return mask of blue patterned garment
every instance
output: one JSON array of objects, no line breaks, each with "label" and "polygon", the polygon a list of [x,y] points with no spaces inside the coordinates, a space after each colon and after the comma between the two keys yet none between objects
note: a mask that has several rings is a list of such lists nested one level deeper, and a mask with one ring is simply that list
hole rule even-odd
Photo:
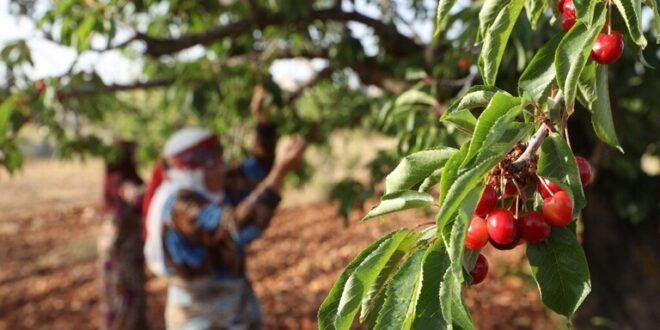
[{"label": "blue patterned garment", "polygon": [[204,260],[206,248],[200,244],[191,244],[185,241],[183,237],[175,230],[170,230],[165,235],[165,245],[174,263],[180,265],[186,265],[194,267],[199,267]]},{"label": "blue patterned garment", "polygon": [[217,229],[219,225],[223,215],[222,209],[218,205],[210,204],[199,211],[197,216],[197,220],[199,227],[206,231],[213,232]]},{"label": "blue patterned garment", "polygon": [[241,165],[241,169],[245,176],[249,179],[253,181],[259,181],[263,179],[267,174],[267,173],[259,164],[255,157],[250,157],[244,161]]}]

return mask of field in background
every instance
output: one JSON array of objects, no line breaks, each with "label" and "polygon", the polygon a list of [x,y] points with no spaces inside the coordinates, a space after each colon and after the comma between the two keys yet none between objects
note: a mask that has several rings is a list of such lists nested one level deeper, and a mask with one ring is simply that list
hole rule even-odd
[{"label": "field in background", "polygon": [[[0,177],[0,266],[0,329],[97,329],[98,289],[96,262],[96,234],[99,223],[98,208],[103,169],[101,162],[67,163],[50,160],[30,160],[21,172],[11,179],[3,172]],[[334,136],[329,149],[311,149],[307,159],[317,167],[317,174],[307,186],[300,190],[288,189],[284,194],[285,201],[265,235],[250,248],[248,272],[262,305],[267,329],[315,329],[317,309],[338,275],[351,259],[365,246],[385,233],[401,226],[413,227],[433,219],[419,213],[409,212],[387,217],[386,221],[357,222],[361,214],[353,213],[350,227],[344,228],[337,214],[337,206],[324,201],[323,190],[331,181],[341,179],[349,173],[360,176],[367,174],[349,170],[350,165],[363,165],[366,159],[364,150],[375,152],[375,145],[387,146],[390,141],[359,135],[362,144],[356,143],[355,135]],[[468,304],[480,329],[552,329],[562,321],[542,308],[535,286],[528,281],[529,270],[522,262],[524,248],[518,247],[512,253],[485,249],[492,269],[485,283],[467,290]],[[146,286],[150,294],[149,316],[152,327],[158,329],[163,327],[162,315],[166,281],[152,278]],[[344,163],[338,164],[329,160],[342,158]]]}]

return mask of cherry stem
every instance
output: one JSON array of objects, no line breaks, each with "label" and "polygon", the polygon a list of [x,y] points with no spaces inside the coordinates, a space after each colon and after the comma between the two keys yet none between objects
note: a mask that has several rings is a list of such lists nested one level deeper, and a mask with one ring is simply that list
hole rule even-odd
[{"label": "cherry stem", "polygon": [[[520,197],[518,196],[516,196],[515,205],[515,218],[517,219],[519,216],[518,212],[519,208],[519,201]],[[516,186],[517,188],[517,185]]]},{"label": "cherry stem", "polygon": [[[545,139],[549,134],[551,127],[546,124],[542,124],[539,128],[531,138],[529,143],[527,147],[523,153],[512,163],[512,166],[517,169],[521,169],[528,160],[534,155],[535,155]],[[559,105],[563,100],[563,95],[560,90],[553,99],[555,106]]]},{"label": "cherry stem", "polygon": [[500,170],[500,194],[501,196],[500,201],[500,205],[503,209],[504,207],[504,197],[506,190],[505,192],[504,177],[504,171],[500,163],[498,166]]},{"label": "cherry stem", "polygon": [[550,189],[549,185],[546,183],[545,179],[537,175],[537,178],[550,194],[552,196],[554,196],[554,192]]},{"label": "cherry stem", "polygon": [[513,179],[511,180],[518,192],[518,195],[516,196],[517,200],[520,196],[524,196],[523,195],[522,191],[520,187],[517,183],[515,179]]},{"label": "cherry stem", "polygon": [[611,35],[611,23],[612,19],[611,18],[612,14],[612,10],[611,8],[612,4],[612,0],[608,0],[608,20],[606,24],[607,24],[607,34],[610,35]]}]

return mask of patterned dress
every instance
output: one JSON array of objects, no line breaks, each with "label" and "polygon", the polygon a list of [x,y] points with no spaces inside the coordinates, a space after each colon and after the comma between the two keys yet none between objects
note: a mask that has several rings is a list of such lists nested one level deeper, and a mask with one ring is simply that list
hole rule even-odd
[{"label": "patterned dress", "polygon": [[100,275],[101,279],[101,292],[100,299],[102,318],[101,316],[101,329],[147,329],[146,310],[146,303],[144,262],[142,232],[142,223],[141,210],[138,202],[129,204],[123,201],[114,204],[105,211],[98,241]]},{"label": "patterned dress", "polygon": [[214,203],[203,193],[190,190],[180,190],[168,198],[164,209],[165,221],[162,238],[166,264],[170,274],[166,312],[166,322],[168,329],[260,329],[262,325],[261,315],[257,299],[245,274],[245,250],[248,244],[258,237],[268,226],[280,199],[279,193],[269,189],[255,190],[260,181],[267,175],[273,165],[276,136],[273,125],[258,125],[257,130],[257,140],[251,157],[238,166],[228,171],[224,197],[218,203]]}]

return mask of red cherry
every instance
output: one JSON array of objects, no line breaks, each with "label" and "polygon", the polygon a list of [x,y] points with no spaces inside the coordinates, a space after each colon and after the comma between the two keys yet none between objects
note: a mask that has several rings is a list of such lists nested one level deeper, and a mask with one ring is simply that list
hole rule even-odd
[{"label": "red cherry", "polygon": [[516,225],[513,214],[509,211],[505,209],[496,209],[488,215],[488,233],[491,240],[498,244],[508,244],[515,240],[517,233]]},{"label": "red cherry", "polygon": [[477,215],[483,217],[485,216],[494,209],[497,201],[498,197],[496,190],[488,184],[483,192],[481,197],[474,212]]},{"label": "red cherry", "polygon": [[574,2],[573,0],[565,0],[564,2],[563,0],[562,6],[560,11],[565,15],[569,16],[576,17],[576,14]]},{"label": "red cherry", "polygon": [[460,71],[465,71],[469,69],[470,65],[470,61],[468,58],[464,57],[463,57],[459,59],[457,65]]},{"label": "red cherry", "polygon": [[572,221],[573,205],[570,195],[564,191],[561,191],[548,198],[544,199],[542,206],[543,214],[547,222],[551,225],[557,227],[563,227],[569,224]]},{"label": "red cherry", "polygon": [[585,158],[578,156],[575,157],[577,165],[577,166],[579,170],[580,176],[581,181],[583,186],[587,186],[590,183],[592,175],[592,169],[590,164]]},{"label": "red cherry", "polygon": [[513,241],[507,244],[499,244],[491,239],[489,241],[493,247],[499,250],[511,250],[522,243],[522,241],[516,230],[516,235]]},{"label": "red cherry", "polygon": [[[541,178],[541,179],[537,181],[537,189],[540,193],[544,200],[545,199],[551,197],[553,194],[563,190],[558,185],[551,181],[545,178]],[[541,181],[542,179],[545,184],[545,186]]]},{"label": "red cherry", "polygon": [[488,262],[486,258],[480,253],[473,269],[470,273],[472,277],[472,285],[480,284],[485,278],[488,272]]},{"label": "red cherry", "polygon": [[465,240],[465,245],[468,249],[476,251],[481,249],[487,244],[489,239],[487,225],[486,220],[478,216],[474,216],[471,221],[467,233]]},{"label": "red cherry", "polygon": [[56,96],[59,102],[62,103],[64,102],[66,98],[66,94],[62,91],[57,91]]},{"label": "red cherry", "polygon": [[562,29],[566,32],[567,32],[575,25],[576,21],[576,16],[574,15],[563,14],[561,19]]},{"label": "red cherry", "polygon": [[508,181],[505,186],[504,193],[504,197],[510,197],[514,196],[518,194],[518,190],[515,185],[512,181]]},{"label": "red cherry", "polygon": [[38,80],[35,84],[35,88],[39,93],[43,92],[46,88],[46,84],[44,80]]},{"label": "red cherry", "polygon": [[565,0],[558,0],[557,3],[557,9],[561,14],[563,11],[563,7]]},{"label": "red cherry", "polygon": [[536,243],[540,242],[544,240],[549,236],[550,232],[550,227],[544,218],[541,212],[532,211],[523,214],[519,218],[518,223],[518,230],[521,237],[526,241],[532,243]]},{"label": "red cherry", "polygon": [[603,33],[599,34],[592,49],[591,56],[594,61],[601,64],[610,64],[616,62],[622,55],[624,47],[623,37],[621,33],[615,31],[610,34]]}]

